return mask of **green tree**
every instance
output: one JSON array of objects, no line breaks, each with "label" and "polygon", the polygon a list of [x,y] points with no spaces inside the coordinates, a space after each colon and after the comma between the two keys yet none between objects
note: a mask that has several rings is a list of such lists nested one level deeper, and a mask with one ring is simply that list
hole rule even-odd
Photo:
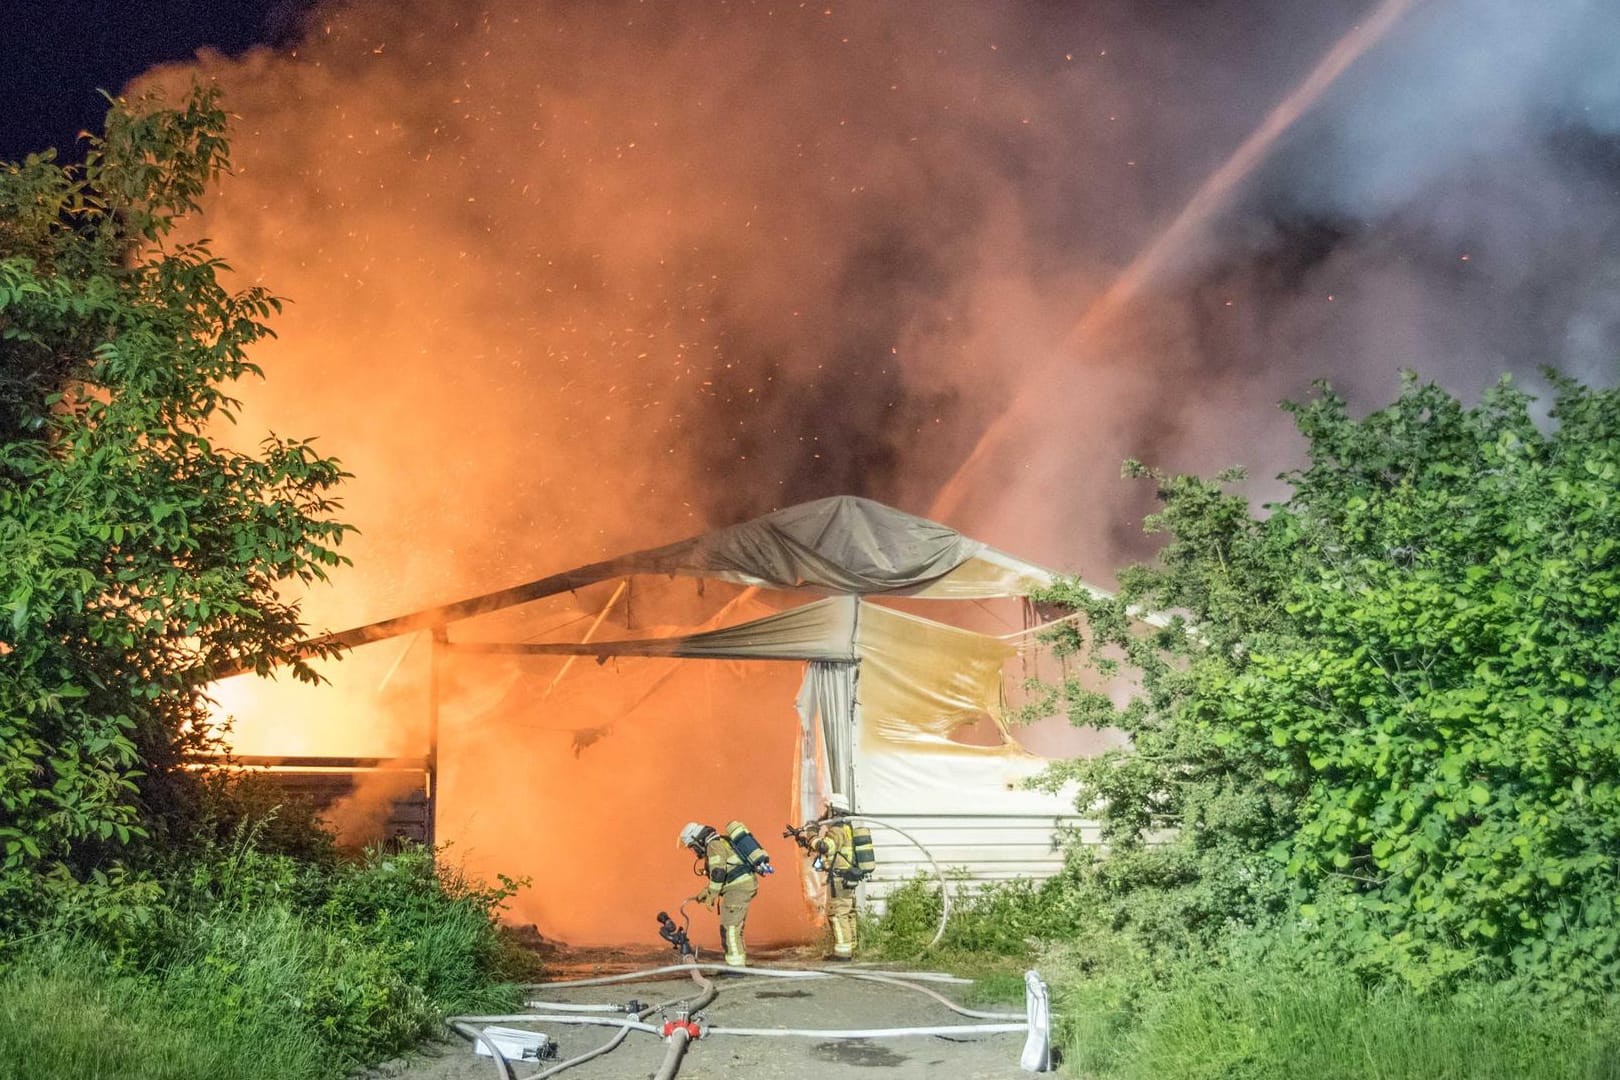
[{"label": "green tree", "polygon": [[305,635],[297,603],[283,597],[284,585],[319,580],[343,560],[336,550],[348,527],[335,520],[332,492],[346,474],[308,442],[267,437],[256,454],[231,450],[215,437],[233,418],[232,381],[261,373],[247,357],[279,302],[259,287],[232,292],[223,281],[228,269],[203,243],[177,243],[173,230],[228,163],[224,113],[210,92],[195,91],[177,107],[115,101],[82,167],[60,167],[49,152],[0,166],[0,911],[16,911],[41,882],[68,885],[114,873],[132,843],[178,835],[189,823],[191,786],[178,761],[208,738],[205,687],[214,671],[288,664],[297,677],[315,677],[294,646]]},{"label": "green tree", "polygon": [[[1614,690],[1620,648],[1620,392],[1593,390],[1552,374],[1557,395],[1548,422],[1536,424],[1530,399],[1504,379],[1473,408],[1410,378],[1394,404],[1358,421],[1328,388],[1292,412],[1309,445],[1309,467],[1288,475],[1291,497],[1258,517],[1221,483],[1150,473],[1166,506],[1148,524],[1171,537],[1156,566],[1128,571],[1117,598],[1097,601],[1064,584],[1051,596],[1089,613],[1089,631],[1068,629],[1060,647],[1135,668],[1143,691],[1119,713],[1077,684],[1064,688],[1071,717],[1081,723],[1116,722],[1133,736],[1133,750],[1098,761],[1069,763],[1052,779],[1079,778],[1085,804],[1100,804],[1124,859],[1180,860],[1182,883],[1269,879],[1277,888],[1226,894],[1231,916],[1263,918],[1265,897],[1355,966],[1424,984],[1463,972],[1526,973],[1569,986],[1612,988],[1620,973],[1620,706]],[[1177,839],[1150,856],[1142,842],[1154,826],[1174,826]],[[1177,611],[1185,616],[1145,632],[1130,612]]]}]

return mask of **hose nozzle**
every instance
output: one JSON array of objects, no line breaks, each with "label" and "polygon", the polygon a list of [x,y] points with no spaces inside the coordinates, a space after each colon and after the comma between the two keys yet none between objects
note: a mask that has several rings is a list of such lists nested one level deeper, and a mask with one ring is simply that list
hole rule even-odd
[{"label": "hose nozzle", "polygon": [[683,959],[694,954],[686,929],[675,924],[666,911],[659,911],[657,915],[660,937],[671,945]]}]

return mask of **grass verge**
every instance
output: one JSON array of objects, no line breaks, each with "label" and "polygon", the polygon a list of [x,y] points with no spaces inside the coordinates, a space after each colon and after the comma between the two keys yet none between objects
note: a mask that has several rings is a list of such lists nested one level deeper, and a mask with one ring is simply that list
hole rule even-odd
[{"label": "grass verge", "polygon": [[1267,1080],[1300,1077],[1327,1080],[1555,1080],[1620,1078],[1620,1023],[1594,1007],[1557,1006],[1496,986],[1468,987],[1449,994],[1424,995],[1362,986],[1346,973],[1200,969],[1190,967],[1174,985],[1127,1000],[1109,978],[1058,983],[1060,1044],[1067,1073],[1104,1080]]},{"label": "grass verge", "polygon": [[493,917],[508,888],[482,888],[437,865],[431,852],[417,849],[316,870],[288,858],[239,852],[222,869],[194,867],[189,883],[170,887],[166,900],[114,934],[58,930],[0,952],[0,1080],[42,1080],[207,1078],[213,1080],[326,1080],[408,1050],[437,1033],[447,1013],[513,1009],[521,997],[507,978],[533,977],[499,933]]}]

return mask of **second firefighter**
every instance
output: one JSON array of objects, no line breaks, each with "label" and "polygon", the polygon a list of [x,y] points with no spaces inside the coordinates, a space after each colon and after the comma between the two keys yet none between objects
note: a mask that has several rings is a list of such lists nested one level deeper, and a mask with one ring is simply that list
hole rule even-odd
[{"label": "second firefighter", "polygon": [[[804,850],[813,857],[815,868],[825,873],[827,886],[827,915],[833,936],[833,953],[828,959],[851,960],[855,951],[857,922],[855,910],[856,887],[866,875],[865,870],[858,865],[855,830],[847,819],[851,805],[844,795],[833,793],[828,795],[821,819],[806,824],[802,830],[789,830]],[[869,834],[862,828],[863,837],[869,850]]]}]

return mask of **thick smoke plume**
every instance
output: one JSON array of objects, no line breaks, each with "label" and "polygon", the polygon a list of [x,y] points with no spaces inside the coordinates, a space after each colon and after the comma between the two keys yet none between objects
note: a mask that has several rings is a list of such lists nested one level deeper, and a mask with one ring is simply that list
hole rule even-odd
[{"label": "thick smoke plume", "polygon": [[[1405,365],[1470,394],[1506,369],[1527,375],[1544,363],[1607,382],[1620,336],[1620,79],[1616,6],[1599,0],[1426,0],[1332,85],[1106,338],[1064,355],[1075,322],[1255,126],[1374,5],[1350,2],[828,4],[359,0],[316,7],[296,48],[200,60],[148,80],[217,82],[236,115],[236,171],[206,209],[205,230],[242,273],[293,300],[247,398],[246,427],[316,434],[357,474],[348,495],[356,566],[306,608],[317,625],[335,629],[519,581],[824,494],[862,493],[920,513],[1036,371],[1038,406],[978,475],[952,523],[988,542],[1099,580],[1146,550],[1139,528],[1143,493],[1117,479],[1123,457],[1204,473],[1238,462],[1263,479],[1299,453],[1276,403],[1325,376],[1365,405],[1388,399]],[[345,664],[343,689],[281,704],[273,722],[241,715],[245,753],[343,744],[337,753],[403,754],[420,741],[421,656],[397,663],[399,646]],[[698,797],[648,749],[616,773],[649,787],[645,826],[662,847]],[[547,763],[545,779],[582,807],[591,793]],[[787,722],[789,702],[773,698],[758,707]]]}]

